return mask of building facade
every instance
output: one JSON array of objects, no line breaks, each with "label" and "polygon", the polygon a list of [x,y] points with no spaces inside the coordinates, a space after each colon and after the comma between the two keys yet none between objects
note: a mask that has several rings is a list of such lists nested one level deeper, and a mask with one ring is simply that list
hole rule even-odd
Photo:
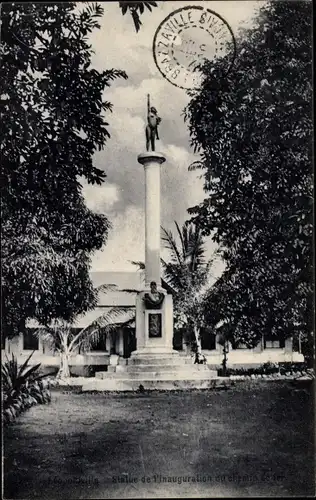
[{"label": "building facade", "polygon": [[[96,371],[103,371],[118,363],[125,363],[132,351],[136,350],[135,323],[134,316],[136,295],[142,288],[144,284],[144,277],[141,271],[135,272],[92,272],[91,277],[95,287],[105,284],[114,286],[112,290],[99,294],[99,305],[93,310],[81,316],[74,327],[74,333],[87,326],[113,306],[119,306],[122,312],[114,330],[101,335],[100,341],[87,351],[80,349],[72,356],[69,363],[72,375],[78,375],[93,376]],[[258,366],[267,362],[303,362],[304,358],[302,354],[293,350],[293,343],[291,337],[285,340],[269,339],[262,338],[261,342],[253,349],[243,347],[235,348],[231,345],[228,346],[227,360],[228,366],[241,367],[247,367]],[[39,327],[34,321],[30,321],[23,332],[13,339],[2,341],[2,359],[13,354],[17,357],[18,363],[23,363],[34,350],[30,364],[41,363],[42,369],[47,372],[57,372],[60,362],[59,352],[33,332]],[[201,331],[202,350],[208,364],[214,367],[220,367],[223,359],[223,349],[215,335],[205,329]],[[182,356],[191,356],[191,347],[186,344],[184,335],[180,332],[174,332],[174,347]]]}]

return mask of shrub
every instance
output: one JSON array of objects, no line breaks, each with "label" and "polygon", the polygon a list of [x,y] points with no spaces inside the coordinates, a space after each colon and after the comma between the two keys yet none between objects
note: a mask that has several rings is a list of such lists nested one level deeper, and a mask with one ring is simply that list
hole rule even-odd
[{"label": "shrub", "polygon": [[[256,368],[228,368],[226,371],[226,376],[235,375],[245,375],[249,376],[254,374],[255,375],[268,375],[276,373],[283,375],[288,372],[293,373],[298,373],[306,371],[309,366],[305,363],[301,362],[299,363],[283,362],[277,363],[267,362]],[[223,369],[218,369],[218,375],[223,377]]]},{"label": "shrub", "polygon": [[43,404],[49,402],[51,398],[48,381],[44,380],[50,374],[40,375],[39,373],[40,363],[29,367],[29,361],[33,352],[22,365],[18,366],[17,360],[13,354],[11,360],[6,357],[6,361],[2,366],[2,414],[4,424],[10,423],[23,411],[36,404]]}]

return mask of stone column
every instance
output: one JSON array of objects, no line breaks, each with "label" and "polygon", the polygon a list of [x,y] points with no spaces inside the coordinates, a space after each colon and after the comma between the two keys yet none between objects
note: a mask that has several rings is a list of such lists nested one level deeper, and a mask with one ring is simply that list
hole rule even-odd
[{"label": "stone column", "polygon": [[[160,246],[161,231],[160,212],[160,172],[161,164],[165,162],[166,158],[163,154],[155,152],[142,153],[138,157],[138,162],[144,166],[145,176],[145,287],[138,295],[136,299],[136,328],[137,350],[132,353],[130,360],[131,362],[136,358],[145,358],[153,355],[162,356],[162,363],[169,354],[173,357],[179,353],[173,350],[173,305],[172,296],[167,294],[161,287]],[[150,284],[152,281],[156,282],[158,290],[165,295],[163,303],[159,309],[149,309],[145,307],[144,300],[144,295],[150,291]],[[160,335],[153,336],[150,330],[150,326],[153,320],[159,320],[160,326]]]},{"label": "stone column", "polygon": [[161,153],[153,152],[149,152],[138,155],[138,162],[144,166],[145,176],[145,266],[145,285],[147,289],[151,281],[155,281],[159,289],[161,287],[160,264],[160,212],[160,170],[161,164],[165,162],[166,158]]},{"label": "stone column", "polygon": [[293,350],[293,338],[291,337],[289,337],[285,339],[285,345],[284,349],[285,353],[289,353],[292,354]]}]

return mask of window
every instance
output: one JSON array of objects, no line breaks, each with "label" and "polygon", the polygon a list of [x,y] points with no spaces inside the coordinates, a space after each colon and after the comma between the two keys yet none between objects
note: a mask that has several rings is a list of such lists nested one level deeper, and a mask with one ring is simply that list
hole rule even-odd
[{"label": "window", "polygon": [[265,344],[265,348],[280,348],[280,341],[278,340],[266,340]]},{"label": "window", "polygon": [[279,337],[275,336],[265,336],[264,341],[264,348],[267,349],[271,349],[278,348],[276,349],[284,348],[285,346],[285,341]]},{"label": "window", "polygon": [[124,358],[126,358],[130,357],[131,353],[136,350],[136,333],[135,328],[126,327],[123,331]]},{"label": "window", "polygon": [[200,334],[201,336],[201,346],[202,350],[215,350],[216,348],[216,335],[212,333],[209,329],[205,328],[201,328]]},{"label": "window", "polygon": [[182,329],[176,329],[174,330],[173,341],[173,349],[178,350],[183,350],[183,333]]},{"label": "window", "polygon": [[23,350],[38,350],[39,348],[39,341],[38,337],[35,336],[32,329],[28,328],[26,328],[23,334]]},{"label": "window", "polygon": [[249,351],[249,347],[245,344],[241,343],[237,344],[236,345],[234,348],[238,350],[243,349],[243,350],[248,349]]}]

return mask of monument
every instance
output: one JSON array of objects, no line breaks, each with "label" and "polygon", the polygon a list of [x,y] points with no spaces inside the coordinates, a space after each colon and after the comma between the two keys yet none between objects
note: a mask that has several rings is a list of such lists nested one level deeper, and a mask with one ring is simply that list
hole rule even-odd
[{"label": "monument", "polygon": [[207,365],[194,365],[191,356],[180,356],[179,352],[173,349],[173,297],[164,290],[161,285],[160,244],[160,183],[161,165],[166,162],[166,157],[155,149],[156,140],[159,140],[158,127],[161,121],[156,109],[150,105],[150,96],[147,95],[147,123],[145,131],[146,143],[146,152],[138,154],[138,162],[144,167],[145,181],[145,281],[144,288],[136,296],[136,349],[127,360],[121,358],[116,366],[111,365],[106,372],[97,372],[94,379],[88,379],[82,386],[82,391],[120,391],[144,389],[157,389],[166,390],[192,388],[208,388],[218,384],[217,371],[211,371]]},{"label": "monument", "polygon": [[136,302],[136,329],[137,349],[131,356],[131,361],[136,358],[152,356],[161,357],[166,361],[166,356],[176,357],[180,355],[173,348],[173,305],[172,296],[161,287],[160,242],[161,223],[160,218],[160,185],[161,165],[166,161],[166,157],[161,153],[155,151],[155,141],[159,140],[158,127],[161,121],[156,109],[150,105],[150,95],[147,94],[147,125],[145,131],[147,153],[141,153],[138,157],[138,162],[143,165],[145,176],[145,286],[143,291],[138,294]]}]

